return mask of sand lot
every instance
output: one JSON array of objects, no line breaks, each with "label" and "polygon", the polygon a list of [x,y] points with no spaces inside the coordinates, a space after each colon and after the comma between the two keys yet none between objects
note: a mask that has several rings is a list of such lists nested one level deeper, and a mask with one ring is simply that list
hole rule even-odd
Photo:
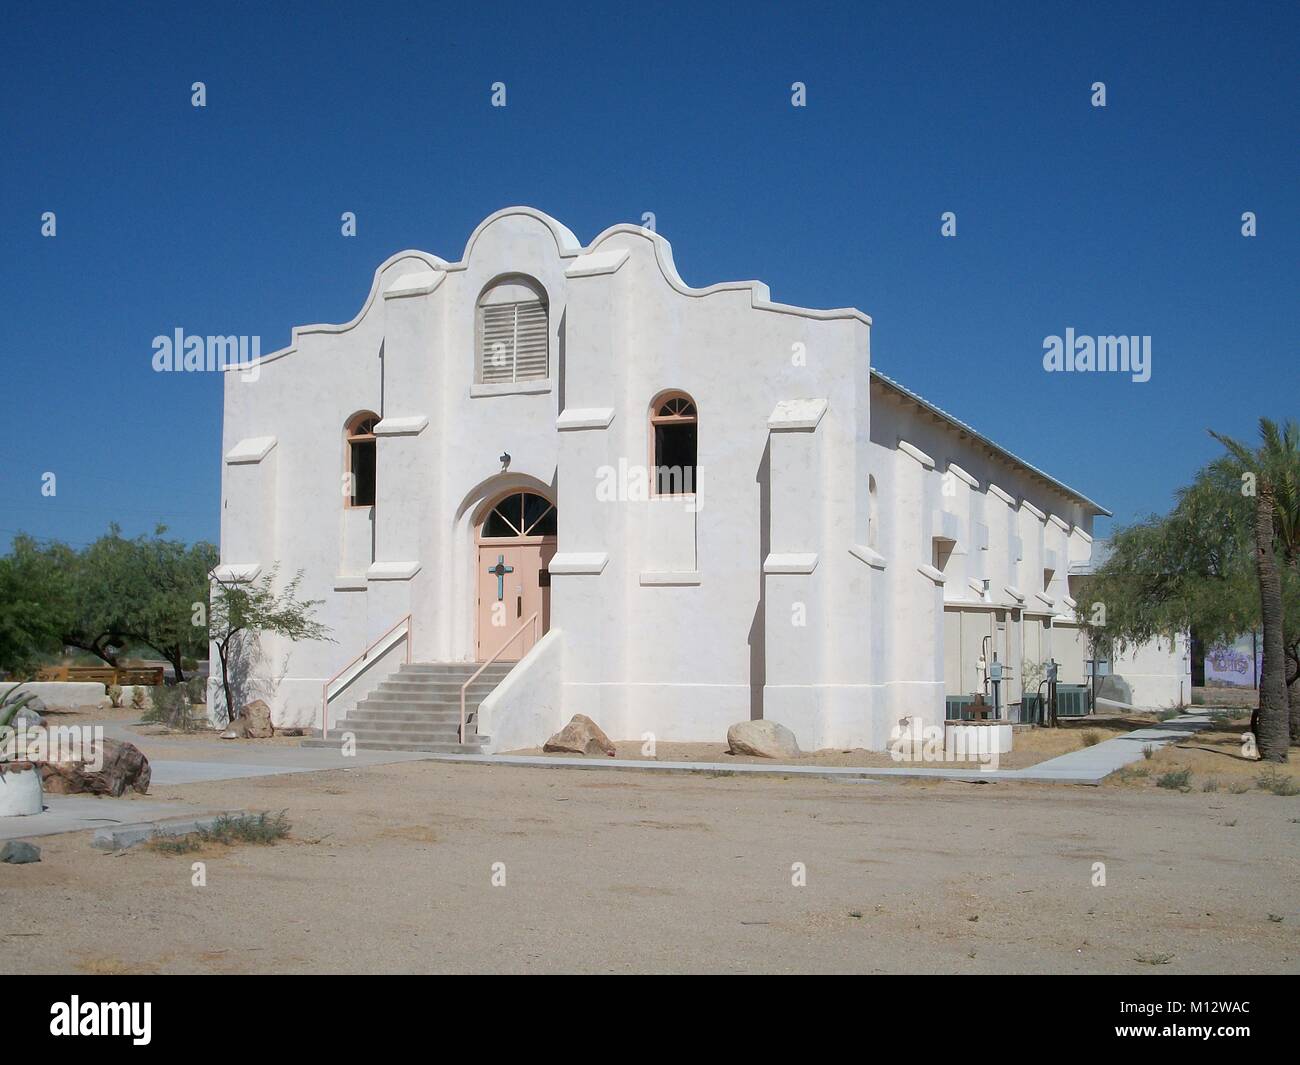
[{"label": "sand lot", "polygon": [[[13,971],[42,972],[844,972],[1300,972],[1300,799],[1248,793],[915,782],[845,782],[410,763],[155,789],[150,798],[174,798],[178,815],[194,805],[287,811],[294,828],[287,841],[167,856],[141,846],[115,855],[94,851],[85,833],[41,838],[41,864],[0,867],[0,948]],[[194,861],[206,862],[207,887],[191,886]],[[806,886],[792,886],[792,863],[806,867]],[[1106,887],[1091,886],[1097,861],[1106,865]],[[504,863],[505,886],[492,886],[493,863]]]}]

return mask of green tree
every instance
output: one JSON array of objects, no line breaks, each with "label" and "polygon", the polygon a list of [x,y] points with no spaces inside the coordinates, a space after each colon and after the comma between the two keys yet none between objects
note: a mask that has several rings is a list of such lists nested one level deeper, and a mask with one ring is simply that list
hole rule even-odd
[{"label": "green tree", "polygon": [[206,619],[202,616],[208,598],[208,574],[218,557],[215,546],[205,542],[189,545],[165,538],[166,527],[158,526],[152,537],[124,538],[115,524],[105,534],[80,552],[58,541],[42,546],[26,535],[15,538],[11,554],[0,560],[0,664],[12,669],[30,665],[37,658],[71,646],[89,652],[113,667],[126,647],[148,646],[173,664],[178,681],[184,681],[184,658],[204,655],[207,644]]},{"label": "green tree", "polygon": [[58,570],[45,550],[31,537],[19,534],[12,542],[10,554],[0,558],[0,667],[13,673],[26,675],[34,670],[42,659],[60,652],[67,605],[65,590],[61,589]]},{"label": "green tree", "polygon": [[[1092,620],[1088,605],[1101,602],[1106,607],[1104,623],[1087,625],[1090,644],[1113,652],[1129,645],[1193,630],[1206,642],[1230,642],[1243,632],[1262,627],[1262,604],[1257,563],[1256,496],[1243,493],[1243,486],[1258,482],[1258,475],[1243,479],[1251,471],[1233,451],[1200,470],[1192,483],[1179,491],[1176,506],[1167,516],[1151,518],[1115,532],[1110,558],[1082,586],[1078,595],[1088,621]],[[1300,576],[1294,564],[1279,576],[1283,644],[1291,655],[1300,647]],[[1273,481],[1278,499],[1286,499],[1287,439],[1295,439],[1294,425],[1278,435]],[[1282,759],[1277,758],[1279,747],[1277,702],[1273,699],[1269,753],[1275,761],[1285,759],[1285,737],[1281,737]],[[1264,751],[1262,714],[1270,712],[1262,703],[1252,717],[1252,729]],[[1292,733],[1285,709],[1279,718],[1286,734]]]},{"label": "green tree", "polygon": [[201,658],[207,655],[208,635],[206,613],[209,585],[209,574],[220,559],[215,545],[202,541],[192,545],[161,538],[166,528],[160,527],[152,539],[141,537],[131,543],[130,555],[134,581],[147,590],[146,594],[131,597],[129,611],[123,616],[123,625],[134,641],[148,645],[172,664],[178,683],[185,680],[183,663],[186,658]]},{"label": "green tree", "polygon": [[225,705],[228,719],[236,715],[236,702],[233,691],[232,670],[239,657],[251,651],[251,645],[261,633],[275,634],[294,642],[314,640],[333,642],[329,629],[311,616],[323,600],[299,600],[299,588],[303,575],[301,570],[280,589],[276,590],[278,567],[274,567],[257,580],[250,582],[223,581],[212,575],[213,584],[209,617],[210,639],[218,654]]}]

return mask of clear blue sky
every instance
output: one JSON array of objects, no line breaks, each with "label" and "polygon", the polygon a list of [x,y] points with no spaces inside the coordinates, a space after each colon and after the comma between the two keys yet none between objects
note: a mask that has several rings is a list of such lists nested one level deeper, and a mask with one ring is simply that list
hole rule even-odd
[{"label": "clear blue sky", "polygon": [[[856,306],[872,315],[875,365],[1127,519],[1168,506],[1172,491],[1216,451],[1207,426],[1251,439],[1258,416],[1293,417],[1300,406],[1300,258],[1297,254],[1300,4],[1052,4],[604,5],[561,4],[317,5],[9,5],[0,39],[0,337],[7,425],[0,474],[0,540],[17,530],[84,543],[116,519],[132,534],[162,521],[184,539],[218,536],[221,392],[214,375],[153,373],[151,339],[162,333],[260,334],[265,352],[286,344],[293,324],[348,321],[361,306],[377,264],[409,246],[457,259],[474,224],[499,207],[524,203],[554,214],[585,242],[609,225],[654,212],[688,284],[760,278],[778,301],[817,307]],[[1153,378],[1043,373],[1042,339],[1071,327],[1085,334],[1151,334]],[[939,236],[941,212],[957,212],[957,238]],[[359,236],[340,236],[341,212],[357,212]],[[1257,212],[1259,236],[1240,236],[1242,211]],[[489,107],[492,82],[506,82],[508,107]],[[207,108],[190,106],[192,82],[207,83]],[[790,106],[792,82],[807,83],[807,108]],[[1092,82],[1107,83],[1107,108],[1090,106]],[[40,236],[43,211],[57,212],[57,237]],[[40,495],[45,471],[58,475],[56,497]]]}]

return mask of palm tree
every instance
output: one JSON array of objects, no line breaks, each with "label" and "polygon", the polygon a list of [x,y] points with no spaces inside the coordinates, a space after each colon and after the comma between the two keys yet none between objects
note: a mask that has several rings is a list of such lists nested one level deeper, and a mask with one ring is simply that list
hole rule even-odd
[{"label": "palm tree", "polygon": [[[1293,579],[1300,582],[1300,430],[1295,421],[1289,421],[1281,435],[1275,482],[1275,527],[1280,551]],[[1291,617],[1285,639],[1285,682],[1288,694],[1291,746],[1300,746],[1300,618]]]},{"label": "palm tree", "polygon": [[1289,422],[1283,432],[1272,420],[1261,417],[1259,427],[1262,445],[1254,451],[1232,438],[1211,431],[1211,435],[1221,443],[1251,477],[1243,482],[1243,494],[1254,485],[1253,533],[1256,574],[1259,586],[1263,635],[1263,658],[1258,707],[1252,725],[1261,759],[1285,763],[1292,731],[1288,701],[1282,586],[1274,540],[1280,541],[1285,556],[1288,551],[1287,540],[1278,531],[1292,520],[1298,433],[1295,421]]}]

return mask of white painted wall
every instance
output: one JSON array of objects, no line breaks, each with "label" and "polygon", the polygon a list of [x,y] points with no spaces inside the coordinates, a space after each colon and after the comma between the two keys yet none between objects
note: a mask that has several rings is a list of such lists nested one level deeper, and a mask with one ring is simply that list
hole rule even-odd
[{"label": "white painted wall", "polygon": [[[382,264],[360,314],[346,325],[296,328],[291,347],[262,358],[255,375],[230,373],[225,390],[222,560],[233,572],[304,571],[304,589],[337,642],[262,647],[262,690],[279,725],[318,724],[321,682],[402,616],[413,615],[415,660],[464,661],[474,657],[476,521],[503,492],[529,487],[557,499],[560,545],[552,568],[552,626],[565,633],[558,669],[563,716],[586,712],[613,738],[719,741],[736,721],[765,715],[794,729],[802,746],[884,746],[900,717],[938,725],[944,717],[944,602],[985,611],[1021,609],[1004,586],[1041,593],[1043,559],[1078,552],[1095,513],[1086,502],[968,439],[965,433],[872,381],[868,317],[855,310],[814,311],[775,304],[757,281],[690,288],[680,281],[666,240],[637,226],[615,225],[583,248],[569,230],[540,212],[516,207],[492,215],[473,232],[458,263],[412,250]],[[550,305],[551,377],[510,394],[474,386],[475,304],[492,280],[514,273],[532,278]],[[689,392],[699,411],[699,476],[695,500],[603,499],[597,489],[607,472],[646,466],[650,401],[667,388]],[[381,414],[372,562],[360,516],[342,507],[343,426],[363,408]],[[935,535],[956,541],[944,574],[927,573]],[[877,481],[875,545],[869,546],[867,477]],[[947,495],[941,485],[951,462],[967,473]],[[1019,632],[1011,624],[1004,653],[1019,653]],[[1044,525],[1048,513],[1063,519],[1067,529]],[[513,702],[509,720],[530,720]],[[990,494],[991,479],[1012,499]]]},{"label": "white painted wall", "polygon": [[515,666],[506,677],[479,705],[476,726],[478,734],[489,738],[482,748],[488,754],[540,745],[561,729],[572,714],[565,714],[563,689],[564,669],[564,643],[562,630],[552,628]]}]

